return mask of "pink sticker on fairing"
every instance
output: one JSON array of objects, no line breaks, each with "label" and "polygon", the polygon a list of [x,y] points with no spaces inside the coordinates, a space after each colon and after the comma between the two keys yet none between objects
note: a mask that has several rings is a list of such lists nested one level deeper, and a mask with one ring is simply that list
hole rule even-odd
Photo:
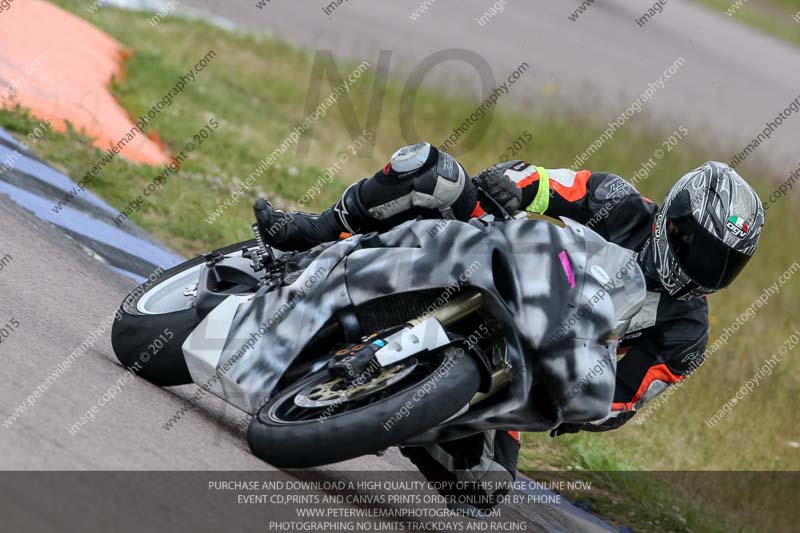
[{"label": "pink sticker on fairing", "polygon": [[564,270],[571,288],[574,288],[576,284],[575,279],[575,275],[568,255],[566,250],[559,253],[559,258],[561,262],[562,267]]}]

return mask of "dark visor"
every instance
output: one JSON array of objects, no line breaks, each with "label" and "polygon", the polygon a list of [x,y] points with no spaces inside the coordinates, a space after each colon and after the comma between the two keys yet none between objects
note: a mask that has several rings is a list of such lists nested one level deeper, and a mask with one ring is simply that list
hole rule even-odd
[{"label": "dark visor", "polygon": [[717,290],[727,287],[736,277],[751,257],[733,249],[703,227],[692,215],[689,191],[682,191],[676,195],[667,212],[667,234],[670,247],[680,266],[695,283],[708,289]]}]

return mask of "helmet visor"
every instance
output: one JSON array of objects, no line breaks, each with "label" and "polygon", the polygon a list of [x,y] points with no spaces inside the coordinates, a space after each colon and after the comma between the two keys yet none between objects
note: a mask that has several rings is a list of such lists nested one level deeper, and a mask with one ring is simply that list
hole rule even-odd
[{"label": "helmet visor", "polygon": [[692,215],[689,192],[683,191],[676,195],[667,212],[667,235],[670,248],[682,269],[698,285],[711,290],[717,290],[727,287],[741,271],[749,260],[750,256],[735,250],[702,226]]}]

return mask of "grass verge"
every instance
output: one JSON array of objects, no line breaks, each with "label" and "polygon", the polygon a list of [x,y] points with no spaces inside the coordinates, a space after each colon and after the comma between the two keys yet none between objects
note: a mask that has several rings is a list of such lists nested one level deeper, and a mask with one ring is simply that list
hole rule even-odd
[{"label": "grass verge", "polygon": [[730,18],[741,22],[766,33],[774,36],[796,46],[800,46],[800,1],[796,0],[697,0]]}]

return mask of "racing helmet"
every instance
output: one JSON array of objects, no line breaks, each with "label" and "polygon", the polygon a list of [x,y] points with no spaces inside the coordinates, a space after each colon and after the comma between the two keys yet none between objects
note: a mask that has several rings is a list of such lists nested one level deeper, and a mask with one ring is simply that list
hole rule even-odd
[{"label": "racing helmet", "polygon": [[684,176],[673,186],[657,213],[653,231],[653,263],[664,291],[680,300],[689,300],[713,293],[730,285],[756,251],[764,221],[764,208],[757,194],[737,172],[724,163],[708,162]]}]

